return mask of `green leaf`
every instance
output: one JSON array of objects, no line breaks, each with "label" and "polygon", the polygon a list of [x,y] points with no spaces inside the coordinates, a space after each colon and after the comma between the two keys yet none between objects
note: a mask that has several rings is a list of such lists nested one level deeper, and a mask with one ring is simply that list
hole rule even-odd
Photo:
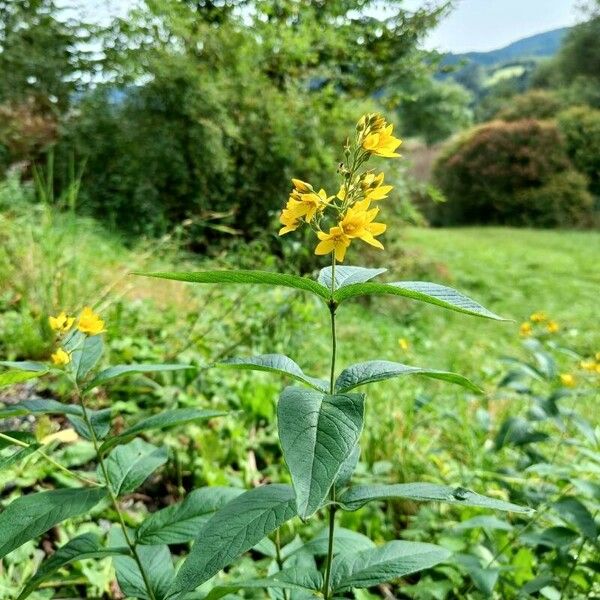
[{"label": "green leaf", "polygon": [[316,569],[306,570],[308,569],[287,568],[267,578],[241,581],[234,581],[224,585],[215,586],[203,600],[218,600],[218,599],[245,589],[282,589],[295,590],[309,593],[316,596],[322,585],[322,576]]},{"label": "green leaf", "polygon": [[170,371],[194,369],[192,365],[170,364],[131,364],[129,365],[115,365],[104,370],[99,373],[85,386],[84,390],[88,390],[103,384],[111,380],[128,374],[137,373],[145,373],[166,372]]},{"label": "green leaf", "polygon": [[[367,268],[351,266],[336,265],[335,272],[335,285],[334,290],[353,284],[362,283],[368,281],[381,274],[385,273],[388,270],[384,268]],[[332,280],[331,275],[333,267],[329,266],[320,270],[318,277],[318,282],[329,290],[331,290],[332,284]]]},{"label": "green leaf", "polygon": [[[112,409],[108,408],[97,411],[87,409],[87,415],[91,423],[96,439],[101,440],[107,436],[110,430]],[[68,415],[68,419],[71,423],[78,434],[86,440],[92,440],[93,438],[91,431],[83,417],[72,415]]]},{"label": "green leaf", "polygon": [[0,361],[0,366],[7,367],[11,369],[34,372],[43,372],[48,370],[48,365],[43,363],[32,361]]},{"label": "green leaf", "polygon": [[448,550],[432,544],[401,541],[391,541],[379,547],[336,556],[332,563],[331,579],[333,589],[337,592],[353,587],[360,588],[365,588],[396,579],[405,575],[429,568],[447,559],[451,554]]},{"label": "green leaf", "polygon": [[233,358],[219,362],[215,365],[219,367],[272,372],[290,376],[295,379],[304,383],[317,390],[327,392],[329,388],[328,382],[324,380],[307,376],[303,372],[299,365],[287,356],[279,354],[267,354],[244,358]]},{"label": "green leaf", "polygon": [[279,436],[285,461],[289,469],[296,494],[298,515],[304,520],[318,510],[328,494],[342,466],[351,454],[357,444],[363,426],[364,404],[364,395],[358,394],[331,395],[295,387],[288,387],[282,392],[278,406],[278,424]]},{"label": "green leaf", "polygon": [[348,457],[343,463],[338,473],[335,483],[336,489],[341,489],[349,484],[359,461],[361,449],[359,444],[357,443]]},{"label": "green leaf", "polygon": [[137,531],[137,543],[148,545],[157,544],[174,544],[183,543],[194,540],[198,534],[199,528],[217,511],[245,491],[241,489],[215,486],[198,489],[193,491],[180,503],[174,504],[156,512],[147,517]]},{"label": "green leaf", "polygon": [[[167,545],[153,545],[149,546],[139,545],[136,550],[155,600],[165,600],[175,577],[175,571],[171,555]],[[118,556],[113,559],[113,563],[121,591],[128,597],[133,597],[143,600],[151,600],[146,588],[143,576],[136,561],[130,556]],[[122,530],[114,526],[109,533],[109,541],[112,546],[117,545],[121,546],[126,543]]]},{"label": "green leaf", "polygon": [[35,452],[40,446],[39,444],[35,443],[27,447],[20,448],[8,456],[2,457],[0,459],[0,472],[23,460]]},{"label": "green leaf", "polygon": [[428,282],[409,281],[384,284],[368,282],[349,285],[342,288],[334,293],[334,300],[339,303],[351,298],[366,295],[395,295],[413,299],[463,313],[496,320],[506,320],[490,311],[468,297],[449,287]]},{"label": "green leaf", "polygon": [[16,416],[21,416],[29,414],[63,414],[81,416],[83,411],[79,405],[67,404],[53,400],[39,399],[34,399],[30,400],[25,400],[6,408],[0,410],[0,418],[6,418]]},{"label": "green leaf", "polygon": [[596,525],[594,517],[585,505],[575,497],[566,497],[552,504],[554,508],[567,522],[575,524],[581,533],[590,541],[595,541],[598,536],[598,529]]},{"label": "green leaf", "polygon": [[[347,553],[375,547],[375,545],[370,538],[357,532],[340,527],[336,527],[334,531],[333,550],[334,555],[341,553]],[[327,554],[328,548],[329,535],[328,528],[324,528],[311,540],[310,540],[295,551],[307,552],[318,556]]]},{"label": "green leaf", "polygon": [[345,510],[355,511],[371,501],[378,500],[404,498],[416,501],[436,501],[466,506],[473,506],[511,512],[531,514],[534,510],[504,501],[480,495],[472,491],[459,487],[455,488],[448,486],[423,482],[419,483],[364,485],[353,486],[340,494],[338,501]]},{"label": "green leaf", "polygon": [[239,556],[253,547],[266,536],[296,515],[294,491],[289,485],[273,484],[253,489],[242,494],[224,506],[203,526],[189,555],[183,564],[170,591],[170,598],[193,590],[216,574]]},{"label": "green leaf", "polygon": [[458,554],[453,557],[453,561],[461,565],[469,575],[479,590],[486,594],[486,597],[490,598],[493,597],[493,592],[499,576],[500,570],[497,568],[482,567],[480,559],[476,556],[465,554]]},{"label": "green leaf", "polygon": [[65,350],[70,353],[71,361],[68,366],[69,370],[73,373],[77,381],[83,381],[86,376],[96,365],[101,357],[103,350],[103,341],[101,335],[89,336],[77,331],[64,343]]},{"label": "green leaf", "polygon": [[44,371],[32,371],[12,370],[6,372],[0,373],[0,388],[9,386],[42,376],[48,372],[48,370]]},{"label": "green leaf", "polygon": [[235,271],[212,271],[190,272],[166,272],[144,273],[133,273],[139,275],[195,283],[209,283],[267,285],[288,287],[308,291],[325,299],[329,299],[330,293],[326,288],[313,280],[295,275],[261,271],[245,270]]},{"label": "green leaf", "polygon": [[[166,447],[159,448],[138,438],[125,445],[119,446],[110,453],[105,463],[110,484],[115,494],[122,495],[132,492],[144,482],[153,472],[168,460],[168,452]],[[102,479],[102,472],[99,466],[97,475]]]},{"label": "green leaf", "polygon": [[[29,432],[17,431],[2,431],[3,436],[7,436],[0,439],[0,449],[2,449],[13,446],[23,446],[18,442],[22,442],[26,444],[36,444],[36,438],[33,434]],[[6,440],[6,437],[11,438]]]},{"label": "green leaf", "polygon": [[126,443],[142,432],[156,429],[161,430],[168,429],[194,422],[207,420],[213,418],[223,416],[228,413],[216,410],[202,409],[182,408],[180,409],[174,409],[144,418],[122,432],[118,435],[111,438],[103,443],[99,450],[102,455],[109,450],[118,445]]},{"label": "green leaf", "polygon": [[80,488],[78,489],[61,489],[22,496],[10,503],[0,515],[0,559],[29,540],[40,535],[66,519],[86,513],[103,499],[106,495],[106,488]]},{"label": "green leaf", "polygon": [[343,370],[337,379],[335,386],[336,392],[347,392],[359,386],[404,375],[416,374],[457,384],[462,386],[474,392],[481,393],[481,389],[466,378],[458,374],[450,372],[420,368],[383,360],[374,360],[355,364]]},{"label": "green leaf", "polygon": [[92,533],[85,533],[71,540],[57,550],[40,565],[36,573],[27,583],[17,600],[23,600],[27,597],[44,581],[53,575],[60,569],[72,562],[85,559],[96,558],[100,559],[111,556],[125,554],[129,554],[129,549],[125,547],[119,548],[106,548],[102,546],[100,538],[96,535]]},{"label": "green leaf", "polygon": [[559,548],[564,549],[575,542],[580,537],[577,531],[567,527],[559,526],[554,526],[546,529],[541,532],[523,533],[520,535],[520,539],[523,543],[535,546],[540,545],[552,548]]}]

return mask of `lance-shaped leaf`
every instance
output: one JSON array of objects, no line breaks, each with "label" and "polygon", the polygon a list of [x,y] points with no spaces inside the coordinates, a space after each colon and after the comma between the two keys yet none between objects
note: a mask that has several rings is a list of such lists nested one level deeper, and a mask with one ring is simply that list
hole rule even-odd
[{"label": "lance-shaped leaf", "polygon": [[34,372],[42,372],[48,370],[48,365],[39,362],[31,361],[0,361],[0,365],[12,369]]},{"label": "lance-shaped leaf", "polygon": [[75,376],[78,381],[83,381],[90,371],[95,367],[102,355],[103,349],[103,341],[101,335],[88,336],[76,330],[73,334],[68,337],[64,344],[65,349],[70,353],[71,360],[68,366],[68,368]]},{"label": "lance-shaped leaf", "polygon": [[138,275],[195,283],[246,284],[280,286],[308,291],[325,299],[329,299],[330,293],[325,287],[310,279],[289,274],[249,270],[237,270],[235,271],[212,271],[190,272],[170,272],[134,273]]},{"label": "lance-shaped leaf", "polygon": [[289,376],[308,385],[313,388],[318,390],[327,392],[329,388],[328,383],[324,380],[305,375],[299,365],[289,357],[279,354],[267,354],[244,358],[233,358],[219,362],[216,366],[228,368],[271,372]]},{"label": "lance-shaped leaf", "polygon": [[[120,495],[132,492],[144,482],[153,472],[168,460],[168,452],[166,447],[157,447],[138,438],[128,444],[117,447],[108,457],[105,464],[110,484],[115,494]],[[103,475],[102,470],[98,466],[98,476],[102,479]]]},{"label": "lance-shaped leaf", "polygon": [[151,373],[194,369],[195,367],[190,365],[174,364],[131,364],[129,365],[115,365],[104,370],[99,373],[86,385],[84,389],[88,390],[103,384],[111,380],[128,374]]},{"label": "lance-shaped leaf", "polygon": [[332,587],[336,592],[350,588],[365,588],[396,579],[403,576],[432,567],[448,558],[451,554],[448,550],[432,544],[401,541],[391,541],[379,547],[336,556],[332,563],[331,579]]},{"label": "lance-shaped leaf", "polygon": [[194,540],[198,534],[200,527],[221,508],[244,492],[244,489],[214,486],[193,490],[181,503],[174,504],[156,512],[147,517],[137,531],[137,543],[148,545],[157,544],[174,544],[183,543]]},{"label": "lance-shaped leaf", "polygon": [[320,508],[344,463],[356,447],[363,426],[364,406],[364,394],[343,394],[331,395],[295,387],[288,387],[282,392],[278,406],[278,428],[285,461],[289,469],[296,494],[297,507],[299,516],[304,519],[311,515]]},{"label": "lance-shaped leaf", "polygon": [[359,386],[405,375],[419,375],[460,385],[476,393],[481,393],[481,389],[474,384],[468,379],[456,373],[415,367],[384,360],[375,360],[355,364],[343,370],[337,379],[335,386],[337,392],[347,392]]},{"label": "lance-shaped leaf", "polygon": [[417,501],[435,501],[466,506],[473,506],[511,512],[531,514],[534,510],[508,502],[484,496],[462,487],[453,487],[425,482],[418,483],[363,485],[350,487],[339,495],[338,500],[344,509],[352,511],[357,510],[369,502],[376,500],[397,499],[401,498]]},{"label": "lance-shaped leaf", "polygon": [[34,371],[12,370],[0,373],[0,388],[19,383],[42,376],[48,372],[48,370],[44,371]]},{"label": "lance-shaped leaf", "polygon": [[85,559],[96,558],[100,559],[111,556],[129,554],[130,550],[126,547],[107,548],[103,546],[99,537],[92,533],[86,533],[74,538],[58,549],[48,558],[42,562],[35,574],[27,583],[17,600],[24,600],[44,581],[55,574],[58,570],[73,562]]},{"label": "lance-shaped leaf", "polygon": [[447,286],[426,282],[397,282],[385,284],[369,282],[354,284],[343,287],[334,293],[334,300],[340,303],[353,297],[369,295],[396,295],[435,305],[459,312],[496,320],[505,320],[459,292]]},{"label": "lance-shaped leaf", "polygon": [[[134,557],[128,556],[116,556],[113,561],[118,583],[123,593],[128,597],[137,598],[141,600],[165,600],[175,577],[175,571],[171,555],[167,545],[158,545],[146,546],[140,545],[136,547],[136,552],[142,565],[146,578],[146,582]],[[113,527],[108,535],[111,546],[121,546],[126,542],[121,528]],[[147,580],[153,595],[149,595],[146,586]],[[130,531],[129,536],[133,535]]]},{"label": "lance-shaped leaf", "polygon": [[222,508],[200,529],[195,543],[189,555],[183,564],[170,591],[169,598],[177,597],[185,592],[193,591],[196,587],[208,580],[239,556],[253,547],[266,536],[296,515],[294,491],[289,485],[274,484],[256,488],[240,495]]},{"label": "lance-shaped leaf", "polygon": [[[366,282],[381,274],[385,273],[388,270],[384,268],[365,268],[361,267],[337,265],[335,269],[335,280],[334,291],[342,287],[354,284]],[[332,288],[332,267],[328,266],[320,270],[317,281],[329,290]]]},{"label": "lance-shaped leaf", "polygon": [[17,450],[8,456],[0,457],[0,472],[4,470],[9,468],[15,464],[23,460],[32,454],[41,446],[35,442],[27,447],[22,447]]},{"label": "lance-shaped leaf", "polygon": [[30,400],[25,400],[6,408],[0,410],[0,418],[6,418],[16,416],[21,416],[29,414],[63,414],[81,416],[83,411],[79,405],[67,404],[53,400],[41,399],[34,399]]},{"label": "lance-shaped leaf", "polygon": [[[87,415],[92,427],[96,439],[102,440],[107,436],[110,430],[111,424],[112,408],[108,408],[97,411],[87,409]],[[94,439],[86,421],[82,416],[68,415],[68,419],[71,423],[79,435],[85,439],[90,440]]]},{"label": "lance-shaped leaf", "polygon": [[29,540],[40,535],[66,519],[88,512],[106,496],[106,488],[82,488],[78,489],[62,489],[26,495],[19,498],[10,503],[0,515],[0,559]]},{"label": "lance-shaped leaf", "polygon": [[315,569],[286,568],[267,578],[241,581],[234,581],[227,584],[214,587],[205,598],[204,600],[216,600],[230,594],[234,594],[240,590],[251,589],[272,589],[295,590],[317,596],[322,586],[322,576],[320,572]]},{"label": "lance-shaped leaf", "polygon": [[127,443],[137,435],[142,432],[152,430],[161,430],[168,429],[187,424],[193,422],[202,421],[217,417],[224,416],[226,413],[222,411],[206,409],[181,408],[167,411],[145,418],[117,435],[105,441],[100,448],[100,453],[103,454],[118,445]]}]

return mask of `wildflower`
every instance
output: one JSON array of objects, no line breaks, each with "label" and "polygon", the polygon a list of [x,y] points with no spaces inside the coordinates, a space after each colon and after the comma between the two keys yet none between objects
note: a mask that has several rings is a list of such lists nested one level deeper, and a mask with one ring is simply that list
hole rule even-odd
[{"label": "wildflower", "polygon": [[285,226],[280,229],[279,234],[281,236],[293,231],[294,231],[301,225],[302,221],[293,214],[290,209],[285,208],[282,212],[280,216],[280,223]]},{"label": "wildflower", "polygon": [[331,200],[331,197],[327,197],[326,191],[322,189],[317,193],[313,192],[305,193],[301,193],[293,191],[285,207],[289,212],[289,216],[293,215],[296,219],[303,218],[308,222],[312,221],[317,213],[323,210]]},{"label": "wildflower", "polygon": [[573,375],[571,374],[560,374],[560,380],[562,384],[563,385],[567,387],[574,387],[575,385],[575,379]]},{"label": "wildflower", "polygon": [[383,245],[374,237],[383,233],[387,226],[382,223],[377,223],[373,222],[379,211],[379,208],[369,209],[369,200],[359,201],[347,211],[340,224],[341,229],[350,238],[358,238],[375,247],[383,250]]},{"label": "wildflower", "polygon": [[314,192],[312,185],[301,180],[292,178],[292,182],[296,191],[302,194],[305,193],[310,193]]},{"label": "wildflower", "polygon": [[401,349],[405,351],[408,351],[410,347],[410,344],[408,340],[404,338],[400,338],[398,341],[398,343]]},{"label": "wildflower", "polygon": [[52,363],[58,366],[64,366],[70,363],[70,356],[63,348],[58,348],[51,356]]},{"label": "wildflower", "polygon": [[346,251],[350,245],[351,241],[349,237],[344,232],[340,226],[330,227],[329,234],[322,231],[317,232],[317,236],[321,240],[315,250],[315,255],[324,255],[334,252],[336,261],[342,262],[344,259]]},{"label": "wildflower", "polygon": [[74,322],[74,317],[69,317],[63,310],[60,314],[55,317],[50,316],[48,319],[51,329],[60,333],[64,333],[69,330],[72,326]]},{"label": "wildflower", "polygon": [[585,360],[580,362],[580,367],[584,370],[590,371],[593,372],[596,370],[597,364],[594,360]]},{"label": "wildflower", "polygon": [[96,335],[102,333],[104,330],[104,321],[93,311],[91,307],[84,307],[79,317],[79,321],[77,327],[81,332],[91,335]]},{"label": "wildflower", "polygon": [[384,173],[382,172],[376,176],[372,173],[367,173],[362,179],[361,186],[365,195],[365,199],[371,201],[376,201],[385,199],[394,186],[389,185],[383,185],[384,181]]},{"label": "wildflower", "polygon": [[522,337],[527,337],[531,335],[533,330],[532,325],[528,322],[524,322],[520,325],[519,332]]},{"label": "wildflower", "polygon": [[536,323],[541,323],[546,321],[547,317],[545,313],[541,311],[537,311],[539,312],[534,312],[530,317],[531,322]]},{"label": "wildflower", "polygon": [[546,328],[549,333],[556,333],[558,332],[560,328],[559,324],[555,321],[549,321],[547,324]]},{"label": "wildflower", "polygon": [[362,147],[365,151],[378,156],[390,158],[401,156],[395,151],[398,147],[402,143],[400,139],[393,137],[393,125],[386,123],[382,116],[374,124],[367,128],[367,132],[362,141]]}]

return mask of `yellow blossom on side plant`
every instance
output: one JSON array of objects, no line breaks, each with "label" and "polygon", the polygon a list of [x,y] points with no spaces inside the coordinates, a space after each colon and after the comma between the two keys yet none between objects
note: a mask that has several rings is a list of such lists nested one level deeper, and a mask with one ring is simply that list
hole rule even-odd
[{"label": "yellow blossom on side plant", "polygon": [[383,233],[387,227],[385,224],[373,222],[379,211],[379,208],[369,209],[369,200],[364,200],[349,208],[340,223],[340,227],[349,238],[358,238],[375,247],[383,249],[383,245],[374,237]]},{"label": "yellow blossom on side plant", "polygon": [[530,317],[530,321],[534,323],[540,323],[544,322],[548,319],[547,318],[546,314],[542,311],[538,311],[533,313]]},{"label": "yellow blossom on side plant", "polygon": [[529,337],[532,333],[533,329],[530,323],[528,322],[523,322],[520,326],[519,331],[520,335],[524,337]]},{"label": "yellow blossom on side plant", "polygon": [[580,367],[584,370],[592,372],[596,371],[596,367],[597,365],[595,361],[593,360],[584,360],[580,362]]},{"label": "yellow blossom on side plant", "polygon": [[574,376],[571,374],[560,374],[560,380],[562,384],[563,385],[567,387],[574,387],[576,383],[575,380]]},{"label": "yellow blossom on side plant", "polygon": [[64,333],[71,329],[75,319],[74,317],[69,317],[64,310],[60,314],[55,317],[51,316],[48,319],[51,329],[59,333]]},{"label": "yellow blossom on side plant", "polygon": [[549,321],[547,324],[546,328],[549,333],[557,333],[560,329],[560,328],[559,324],[555,321]]},{"label": "yellow blossom on side plant", "polygon": [[391,185],[384,185],[384,173],[382,172],[376,176],[372,173],[368,173],[361,179],[361,186],[365,194],[365,199],[371,201],[378,201],[386,198],[393,188]]},{"label": "yellow blossom on side plant", "polygon": [[404,338],[400,338],[398,341],[398,343],[401,349],[405,351],[408,351],[410,347],[410,344],[408,340]]},{"label": "yellow blossom on side plant", "polygon": [[104,331],[104,321],[93,311],[91,307],[85,307],[80,314],[77,327],[80,332],[92,335],[98,335]]},{"label": "yellow blossom on side plant", "polygon": [[317,235],[320,241],[315,250],[315,254],[320,255],[325,255],[334,252],[336,261],[343,262],[346,252],[351,240],[344,232],[340,226],[330,228],[329,233],[319,231]]},{"label": "yellow blossom on side plant", "polygon": [[375,155],[387,158],[392,158],[401,156],[394,151],[401,145],[402,141],[393,136],[393,125],[383,121],[383,123],[377,122],[372,126],[367,128],[361,145],[364,150]]},{"label": "yellow blossom on side plant", "polygon": [[64,366],[70,363],[70,357],[68,353],[62,348],[58,348],[51,356],[52,363],[58,366]]}]

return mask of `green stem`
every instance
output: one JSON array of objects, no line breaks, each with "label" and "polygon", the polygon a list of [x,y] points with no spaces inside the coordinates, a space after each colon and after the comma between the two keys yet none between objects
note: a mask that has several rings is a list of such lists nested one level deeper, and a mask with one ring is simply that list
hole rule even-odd
[{"label": "green stem", "polygon": [[[55,467],[61,471],[83,482],[88,485],[99,486],[98,483],[70,470],[59,463],[39,448],[38,448],[33,452],[38,454]],[[7,435],[0,433],[0,439],[3,439],[23,448],[28,448],[32,445]]]},{"label": "green stem", "polygon": [[[331,486],[330,493],[329,520],[328,549],[325,568],[325,574],[322,592],[324,600],[329,600],[330,596],[330,590],[331,568],[333,556],[333,547],[335,524],[335,514],[336,510],[335,503],[336,499],[335,492],[335,483]],[[335,368],[337,346],[335,316],[337,305],[332,298],[329,304],[331,319],[332,352],[330,378],[330,393],[334,394]],[[335,289],[335,268],[336,262],[334,253],[332,253],[331,291],[332,297]]]},{"label": "green stem", "polygon": [[106,466],[102,455],[99,450],[99,445],[97,437],[78,386],[76,386],[77,396],[83,412],[83,418],[88,428],[96,454],[99,465],[103,475],[112,504],[118,516],[119,522],[126,542],[139,569],[147,592],[150,600],[156,600],[155,596],[144,568],[135,544],[130,537],[122,514],[119,505],[117,497],[111,485]]},{"label": "green stem", "polygon": [[[283,558],[281,552],[281,546],[280,531],[278,528],[276,531],[275,548],[276,546],[276,560],[278,567],[279,571],[283,571],[284,563]],[[288,600],[288,590],[284,588],[283,593],[284,600]]]}]

